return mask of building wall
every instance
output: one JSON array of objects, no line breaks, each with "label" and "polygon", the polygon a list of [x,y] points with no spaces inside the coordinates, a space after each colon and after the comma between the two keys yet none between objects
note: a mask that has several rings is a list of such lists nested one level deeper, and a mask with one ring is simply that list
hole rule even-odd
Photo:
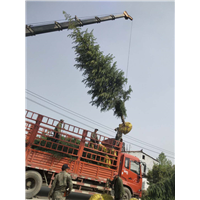
[{"label": "building wall", "polygon": [[[151,157],[141,151],[134,151],[136,152],[132,151],[126,151],[123,153],[127,153],[136,157],[140,159],[141,161],[146,163],[146,175],[150,169],[151,171],[153,167],[153,165],[157,163],[158,165],[158,161],[157,161]],[[143,183],[142,188],[143,190],[147,190],[148,187],[147,178],[142,177],[144,178],[142,178]],[[143,169],[142,167],[142,171],[143,173]]]}]

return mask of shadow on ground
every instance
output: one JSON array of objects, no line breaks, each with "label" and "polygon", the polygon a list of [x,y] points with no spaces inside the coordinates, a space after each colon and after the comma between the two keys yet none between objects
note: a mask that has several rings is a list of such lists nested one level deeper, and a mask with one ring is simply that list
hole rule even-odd
[{"label": "shadow on ground", "polygon": [[[75,193],[72,192],[67,198],[67,200],[89,200],[89,199],[91,195],[90,195]],[[50,189],[47,187],[43,186],[40,191],[34,199],[39,199],[37,200],[42,199],[48,199],[47,196],[48,198],[48,194]]]}]

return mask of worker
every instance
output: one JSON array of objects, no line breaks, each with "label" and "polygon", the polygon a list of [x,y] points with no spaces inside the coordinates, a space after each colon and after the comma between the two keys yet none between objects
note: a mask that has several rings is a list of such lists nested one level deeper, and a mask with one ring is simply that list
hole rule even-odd
[{"label": "worker", "polygon": [[117,133],[115,137],[115,140],[121,141],[122,139],[122,135],[123,133],[119,130],[119,126],[118,128],[113,129],[118,132]]},{"label": "worker", "polygon": [[[119,126],[118,128],[113,129],[116,131],[117,131],[115,138],[115,140],[120,141],[118,142],[114,141],[113,140],[113,145],[114,145],[119,146],[119,142],[121,142],[122,142],[122,135],[123,133],[119,130]],[[114,146],[112,147],[115,148]]]},{"label": "worker", "polygon": [[115,200],[122,200],[123,197],[125,192],[124,190],[123,183],[122,179],[120,178],[117,172],[114,172],[113,176],[113,180],[112,181],[109,179],[107,179],[108,183],[110,183],[112,188],[113,185],[114,187],[114,194]]},{"label": "worker", "polygon": [[[62,125],[64,122],[64,121],[62,118],[56,126],[54,130],[54,135],[52,135],[56,138],[59,138],[60,137],[59,132],[61,132]],[[53,140],[54,142],[58,142],[60,140],[54,139]]]},{"label": "worker", "polygon": [[[95,144],[100,144],[99,143],[97,133],[98,129],[95,129],[94,132],[91,133],[91,137],[90,141]],[[96,147],[97,145],[94,146]]]},{"label": "worker", "polygon": [[[69,168],[67,164],[64,164],[62,167],[62,171],[56,175],[50,190],[48,195],[48,199],[52,198],[52,200],[65,200],[67,195],[69,195],[73,187],[73,185],[71,177],[69,173],[67,173]],[[65,195],[66,193],[66,197]]]}]

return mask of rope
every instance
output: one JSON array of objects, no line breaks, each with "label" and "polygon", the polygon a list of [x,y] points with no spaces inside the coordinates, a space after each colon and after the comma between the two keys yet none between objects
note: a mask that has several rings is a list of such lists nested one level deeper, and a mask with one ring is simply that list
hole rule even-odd
[{"label": "rope", "polygon": [[[134,23],[131,23],[131,30],[130,35],[129,44],[128,57],[127,66],[126,75],[126,79],[128,77],[128,73],[129,61],[130,49],[131,43],[132,29],[132,24]],[[125,86],[125,91],[126,89],[126,87],[127,83]]]}]

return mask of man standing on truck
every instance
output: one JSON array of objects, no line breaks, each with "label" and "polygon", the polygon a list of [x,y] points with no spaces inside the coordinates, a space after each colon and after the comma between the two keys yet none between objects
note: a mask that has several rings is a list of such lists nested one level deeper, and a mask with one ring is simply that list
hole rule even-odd
[{"label": "man standing on truck", "polygon": [[113,129],[118,132],[117,133],[115,137],[115,140],[120,141],[118,142],[114,141],[113,140],[113,145],[119,146],[119,142],[121,142],[122,142],[122,135],[123,133],[119,130],[119,126],[118,128]]},{"label": "man standing on truck", "polygon": [[108,180],[109,183],[110,181],[111,187],[114,186],[114,194],[115,200],[122,200],[124,193],[125,193],[123,185],[123,181],[122,180],[119,176],[117,172],[114,172],[113,178],[115,178],[111,181],[110,179],[106,179]]},{"label": "man standing on truck", "polygon": [[[95,144],[100,144],[99,143],[97,133],[98,129],[95,129],[94,132],[91,133],[91,137],[90,141]],[[96,145],[95,146],[96,149]],[[93,145],[92,144],[92,146],[93,146]]]},{"label": "man standing on truck", "polygon": [[117,133],[115,137],[115,140],[121,141],[122,139],[122,135],[123,133],[119,130],[119,126],[118,128],[113,129],[118,132]]},{"label": "man standing on truck", "polygon": [[[61,132],[62,125],[64,122],[64,121],[62,118],[56,126],[54,130],[54,136],[55,138],[59,138],[60,137],[59,132]],[[58,140],[57,139],[53,139],[54,142],[58,142]]]},{"label": "man standing on truck", "polygon": [[[62,167],[62,171],[56,175],[50,190],[48,195],[48,199],[50,199],[52,196],[52,200],[57,200],[57,199],[61,200],[65,200],[66,198],[70,193],[73,187],[72,180],[70,174],[67,173],[67,171],[69,168],[67,164],[64,164]],[[66,189],[70,188],[69,189],[69,190]],[[66,192],[66,197],[65,195]]]}]

